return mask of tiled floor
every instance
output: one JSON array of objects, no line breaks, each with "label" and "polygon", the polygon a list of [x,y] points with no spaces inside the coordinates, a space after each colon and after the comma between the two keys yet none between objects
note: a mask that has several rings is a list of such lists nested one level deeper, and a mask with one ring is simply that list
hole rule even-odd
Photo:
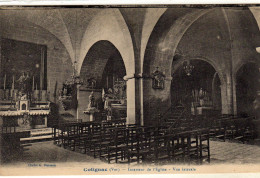
[{"label": "tiled floor", "polygon": [[210,142],[211,160],[211,164],[225,163],[236,164],[247,164],[260,163],[260,146],[238,143],[216,141],[212,141]]},{"label": "tiled floor", "polygon": [[[54,163],[54,162],[58,163],[79,162],[84,163],[84,162],[96,164],[104,164],[98,158],[96,159],[90,156],[76,152],[71,151],[54,145],[52,141],[33,143],[29,150],[24,153],[24,155],[20,155],[17,159],[8,164],[31,163],[38,163],[45,162]],[[215,141],[210,141],[211,160],[211,164],[215,164],[228,163],[235,164],[260,163],[260,146],[238,143],[227,142]]]}]

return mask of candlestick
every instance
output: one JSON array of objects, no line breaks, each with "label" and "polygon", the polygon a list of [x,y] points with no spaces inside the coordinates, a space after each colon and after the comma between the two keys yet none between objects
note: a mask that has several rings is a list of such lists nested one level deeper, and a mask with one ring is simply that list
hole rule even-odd
[{"label": "candlestick", "polygon": [[44,69],[44,51],[42,47],[41,50],[41,61],[40,76],[40,90],[43,90],[43,77],[44,73],[43,75]]},{"label": "candlestick", "polygon": [[4,91],[6,88],[6,75],[5,73],[4,80]]},{"label": "candlestick", "polygon": [[12,90],[14,90],[14,76],[13,74],[13,79],[12,86]]},{"label": "candlestick", "polygon": [[108,84],[109,86],[108,82],[109,84],[108,79],[108,75],[107,78],[107,90],[108,88]]},{"label": "candlestick", "polygon": [[46,95],[46,93],[47,95],[46,90],[42,90],[41,93],[41,98],[40,96],[41,100],[42,101],[47,101]]},{"label": "candlestick", "polygon": [[34,92],[34,98],[37,102],[39,99],[39,90],[37,90],[37,83],[36,86],[36,90]]},{"label": "candlestick", "polygon": [[10,93],[12,100],[14,96],[14,91],[15,90],[11,89]]},{"label": "candlestick", "polygon": [[113,84],[112,88],[114,88],[115,81],[114,74],[113,75]]},{"label": "candlestick", "polygon": [[34,90],[34,75],[33,77],[33,81],[32,90]]}]

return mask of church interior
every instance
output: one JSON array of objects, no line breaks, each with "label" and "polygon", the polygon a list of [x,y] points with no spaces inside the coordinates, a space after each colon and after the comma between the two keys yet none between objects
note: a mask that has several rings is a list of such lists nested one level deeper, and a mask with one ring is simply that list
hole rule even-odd
[{"label": "church interior", "polygon": [[[243,6],[239,7],[195,6],[149,7],[137,7],[93,8],[77,7],[72,8],[60,7],[21,7],[0,9],[0,88],[1,164],[24,162],[28,157],[28,162],[38,161],[69,161],[65,157],[74,155],[73,161],[99,161],[103,163],[128,164],[215,164],[219,159],[216,152],[231,144],[245,150],[240,159],[242,163],[246,162],[246,152],[249,147],[256,150],[254,157],[260,158],[260,117],[259,113],[260,81],[260,32],[260,8]],[[65,155],[54,159],[51,150]],[[235,150],[229,149],[229,153],[234,155],[238,154]],[[260,163],[260,159],[254,159],[253,163]],[[226,157],[221,161],[228,162],[230,158]]]}]

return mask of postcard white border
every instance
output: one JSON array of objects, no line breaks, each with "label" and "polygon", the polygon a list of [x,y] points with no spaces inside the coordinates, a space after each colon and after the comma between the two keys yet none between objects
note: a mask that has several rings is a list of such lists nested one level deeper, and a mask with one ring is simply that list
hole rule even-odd
[{"label": "postcard white border", "polygon": [[[260,8],[260,0],[114,0],[110,1],[106,0],[54,0],[17,0],[0,0],[0,6],[74,6],[81,5],[79,6],[98,5],[129,5],[133,6],[138,5],[154,5],[152,6],[161,5],[170,5],[201,4],[211,4],[236,5],[240,4],[247,5],[258,5]],[[159,177],[168,178],[221,178],[225,177],[232,178],[255,178],[260,177],[260,173],[235,173],[215,174],[198,174],[161,174],[131,175],[85,175],[89,178],[120,178],[124,176],[124,178],[155,178]],[[78,178],[82,177],[82,175],[75,176],[61,176],[65,178],[69,178],[73,177]],[[30,176],[31,178],[35,178],[46,177],[46,176]],[[11,178],[16,177],[22,177],[20,176],[7,176]],[[61,177],[59,176],[48,176],[49,177]],[[258,171],[260,172],[260,167]],[[1,171],[0,174],[1,176]]]}]

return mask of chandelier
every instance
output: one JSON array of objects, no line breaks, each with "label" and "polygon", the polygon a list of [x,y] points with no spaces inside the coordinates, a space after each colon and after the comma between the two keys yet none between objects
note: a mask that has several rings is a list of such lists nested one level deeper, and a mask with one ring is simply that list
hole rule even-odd
[{"label": "chandelier", "polygon": [[185,71],[187,76],[190,76],[194,68],[194,67],[190,62],[190,60],[188,60],[184,62],[183,67],[184,71]]}]

